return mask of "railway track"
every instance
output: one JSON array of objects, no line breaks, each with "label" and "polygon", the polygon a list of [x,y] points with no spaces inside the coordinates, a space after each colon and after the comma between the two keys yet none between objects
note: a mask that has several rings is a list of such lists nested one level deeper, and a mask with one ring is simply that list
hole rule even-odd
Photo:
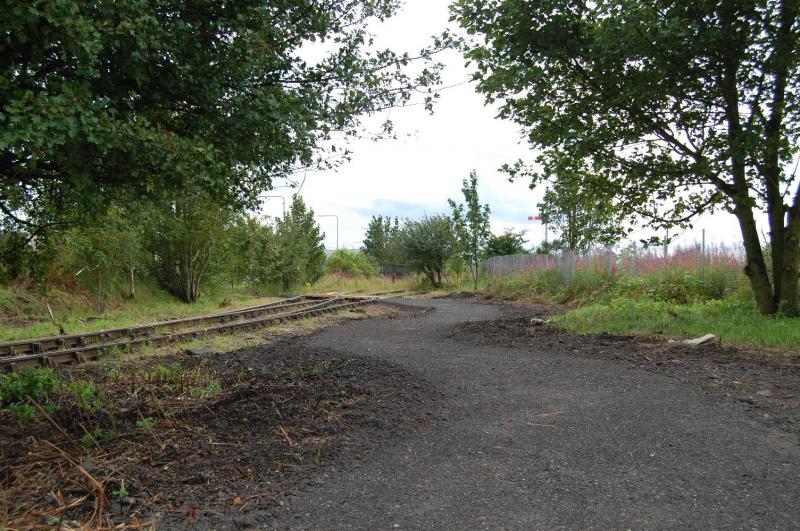
[{"label": "railway track", "polygon": [[263,305],[198,317],[192,317],[115,329],[103,330],[82,334],[49,337],[17,341],[0,344],[0,372],[9,372],[25,367],[48,366],[65,363],[79,363],[113,352],[138,350],[145,346],[159,346],[173,342],[187,340],[207,335],[255,328],[271,324],[329,313],[372,303],[376,298],[336,297],[331,298],[310,296],[305,296]]}]

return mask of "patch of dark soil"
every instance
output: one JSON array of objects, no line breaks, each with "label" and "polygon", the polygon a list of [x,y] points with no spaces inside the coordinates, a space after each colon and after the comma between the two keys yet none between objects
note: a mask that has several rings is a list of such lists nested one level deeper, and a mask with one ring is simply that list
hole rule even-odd
[{"label": "patch of dark soil", "polygon": [[[231,353],[184,354],[126,365],[109,371],[92,364],[73,370],[74,375],[104,383],[111,404],[125,394],[129,401],[98,422],[114,438],[83,454],[74,440],[80,437],[80,424],[58,411],[53,417],[73,439],[60,439],[49,422],[37,421],[24,428],[14,427],[8,414],[0,417],[0,489],[24,488],[42,523],[63,512],[66,522],[121,524],[153,521],[158,528],[218,528],[223,522],[252,527],[305,486],[322,482],[331,470],[385,443],[401,439],[429,419],[424,406],[434,391],[428,381],[384,361],[312,348],[294,338]],[[70,462],[81,463],[103,488],[108,501],[98,513],[96,501],[102,495],[83,475],[70,472]],[[46,466],[50,457],[66,458],[63,475]],[[153,385],[161,373],[173,369],[182,376]],[[31,470],[40,476],[36,483],[23,481]],[[48,439],[67,451],[64,455],[49,446]]]},{"label": "patch of dark soil", "polygon": [[[756,350],[710,343],[697,347],[678,342],[670,343],[658,338],[602,334],[584,335],[572,333],[551,326],[531,324],[531,314],[535,318],[543,318],[550,315],[543,306],[541,312],[494,321],[469,322],[454,327],[450,335],[459,341],[558,354],[622,361],[649,371],[667,375],[703,388],[708,393],[739,402],[759,421],[790,433],[800,434],[800,354]],[[510,314],[520,313],[514,309]]]},{"label": "patch of dark soil", "polygon": [[[236,394],[193,416],[192,422],[204,429],[202,435],[177,439],[177,454],[171,451],[150,463],[154,472],[141,481],[144,490],[164,493],[158,505],[167,506],[178,513],[162,512],[167,528],[186,522],[187,510],[192,514],[195,526],[213,528],[221,521],[255,508],[280,505],[285,494],[291,495],[303,483],[324,481],[321,474],[344,461],[356,458],[371,448],[399,438],[426,420],[422,405],[433,389],[418,378],[385,362],[356,356],[345,356],[288,341],[228,356],[203,359],[200,363],[209,364],[225,376],[221,385],[241,388]],[[242,389],[239,382],[243,379],[252,383]],[[174,463],[165,471],[162,466],[166,460]],[[244,517],[242,525],[255,524]]]}]

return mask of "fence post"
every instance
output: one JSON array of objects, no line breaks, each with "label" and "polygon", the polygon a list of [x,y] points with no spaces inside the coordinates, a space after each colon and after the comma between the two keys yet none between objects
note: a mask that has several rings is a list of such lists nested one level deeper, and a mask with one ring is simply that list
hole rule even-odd
[{"label": "fence post", "polygon": [[633,242],[633,270],[632,272],[633,276],[638,276],[638,248],[636,242]]}]

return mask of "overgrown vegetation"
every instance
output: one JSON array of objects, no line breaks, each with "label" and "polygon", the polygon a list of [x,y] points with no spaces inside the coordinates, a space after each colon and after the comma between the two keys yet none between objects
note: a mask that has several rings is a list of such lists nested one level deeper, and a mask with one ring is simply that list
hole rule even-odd
[{"label": "overgrown vegetation", "polygon": [[635,276],[595,268],[579,269],[571,277],[555,269],[523,275],[512,275],[490,279],[485,285],[484,290],[493,296],[506,299],[542,299],[569,307],[563,315],[554,318],[554,323],[570,330],[585,333],[625,333],[659,334],[677,337],[694,337],[711,333],[727,342],[769,347],[797,348],[800,344],[800,329],[795,318],[780,316],[766,317],[760,314],[752,298],[746,278],[740,273],[727,267],[708,268],[703,276],[677,268]]},{"label": "overgrown vegetation", "polygon": [[646,334],[663,335],[681,338],[697,337],[713,332],[722,342],[763,347],[771,347],[797,349],[800,345],[800,328],[794,318],[781,316],[765,317],[758,312],[753,303],[733,299],[701,301],[684,304],[678,304],[659,301],[616,298],[607,303],[593,304],[569,311],[555,320],[558,326],[581,333]]},{"label": "overgrown vegetation", "polygon": [[[154,281],[183,301],[193,304],[218,285],[288,291],[313,282],[323,274],[322,236],[311,212],[297,195],[283,218],[267,223],[254,217],[262,193],[280,185],[294,186],[292,176],[298,168],[332,168],[348,159],[347,141],[368,133],[361,122],[362,115],[409,103],[413,94],[423,93],[421,104],[431,109],[440,66],[431,59],[443,42],[412,55],[376,47],[367,27],[396,14],[399,3],[366,0],[314,3],[292,0],[240,4],[156,5],[128,1],[93,4],[69,1],[31,5],[8,5],[1,24],[6,38],[0,88],[2,102],[0,152],[0,285],[28,286],[42,300],[59,290],[92,294],[97,313],[115,307],[122,297],[135,298],[139,281]],[[337,44],[320,47],[314,61],[307,61],[306,49],[320,42]],[[373,138],[391,134],[387,128],[369,133]]]},{"label": "overgrown vegetation", "polygon": [[[136,298],[131,299],[121,296],[109,300],[102,312],[98,312],[94,303],[93,294],[77,289],[64,290],[57,287],[48,287],[46,291],[24,285],[0,286],[0,341],[4,341],[58,335],[61,329],[71,334],[111,328],[125,327],[137,324],[211,313],[272,302],[278,299],[258,290],[246,287],[212,286],[196,304],[188,305],[173,297],[151,281],[144,281],[138,286]],[[55,318],[55,324],[50,318],[45,302],[50,306]],[[125,287],[120,287],[120,294],[125,294]]]},{"label": "overgrown vegetation", "polygon": [[356,252],[340,249],[331,254],[327,259],[326,264],[326,269],[329,274],[339,275],[347,277],[369,277],[377,275],[379,271],[379,266],[369,255],[363,252]]},{"label": "overgrown vegetation", "polygon": [[[800,59],[800,7],[796,1],[754,1],[722,0],[702,2],[601,1],[577,2],[565,0],[531,3],[520,0],[456,0],[452,5],[452,17],[468,33],[461,50],[474,65],[478,91],[500,107],[499,115],[518,124],[538,155],[534,165],[519,161],[504,168],[512,175],[530,178],[533,186],[552,177],[558,189],[572,194],[590,192],[602,207],[603,219],[619,210],[623,217],[643,220],[655,229],[687,225],[698,215],[723,209],[736,216],[746,255],[744,270],[760,313],[799,315],[798,284],[800,269],[800,175],[796,170],[800,145],[799,113]],[[769,230],[760,231],[756,221],[760,212],[767,213]]]},{"label": "overgrown vegetation", "polygon": [[[141,393],[149,397],[153,411],[157,414],[159,397],[190,397],[200,399],[220,393],[221,388],[215,373],[198,367],[186,369],[176,361],[168,365],[159,364],[129,371],[109,370],[102,382],[80,379],[63,380],[50,368],[24,368],[8,374],[0,374],[0,413],[11,414],[21,426],[35,420],[48,421],[51,414],[60,417],[77,415],[81,429],[88,434],[113,428],[113,417],[120,408],[125,409],[129,401],[137,401]],[[110,392],[113,385],[117,389]]]},{"label": "overgrown vegetation", "polygon": [[[35,276],[30,270],[13,279],[6,279],[20,297],[34,299],[42,310],[48,303],[62,320],[68,308],[57,303],[60,293],[94,300],[93,311],[102,314],[122,306],[138,306],[136,298],[144,296],[135,289],[140,281],[145,286],[158,285],[185,303],[197,303],[203,295],[217,294],[224,288],[233,296],[242,291],[267,293],[286,292],[321,278],[325,258],[322,235],[313,213],[297,195],[285,217],[269,223],[241,214],[202,195],[190,194],[177,201],[133,209],[114,208],[90,225],[51,235],[52,248],[48,253],[31,258],[30,264],[46,261]],[[15,310],[9,300],[7,317],[19,312],[24,320],[26,314]],[[0,326],[12,324],[13,319],[4,319]],[[143,293],[147,301],[153,290]],[[0,307],[7,305],[0,296]]]}]

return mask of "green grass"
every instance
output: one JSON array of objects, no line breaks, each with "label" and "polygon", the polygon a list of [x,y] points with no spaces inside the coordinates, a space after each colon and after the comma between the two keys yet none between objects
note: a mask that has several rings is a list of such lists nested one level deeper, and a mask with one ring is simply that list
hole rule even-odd
[{"label": "green grass", "polygon": [[[39,295],[23,288],[0,287],[0,341],[11,341],[59,334],[59,329],[50,320],[45,307],[45,300],[49,303],[57,322],[62,325],[68,334],[80,333],[176,318],[220,312],[275,301],[276,297],[268,297],[243,289],[215,290],[193,304],[185,304],[164,291],[142,281],[137,287],[137,296],[133,299],[120,298],[104,312],[97,312],[94,308],[94,301],[85,295],[62,292],[51,288],[46,295]],[[225,299],[230,299],[230,305],[220,309],[220,303]]]},{"label": "green grass", "polygon": [[620,298],[604,304],[594,304],[571,310],[555,319],[555,324],[568,330],[583,333],[644,334],[661,334],[678,338],[697,337],[711,332],[724,342],[761,347],[796,348],[800,345],[800,319],[783,317],[766,317],[759,314],[753,305],[729,300],[715,300],[682,304],[645,300],[635,300]]},{"label": "green grass", "polygon": [[523,275],[489,278],[482,284],[481,291],[502,299],[523,300],[540,300],[573,307],[555,320],[558,326],[580,333],[654,334],[680,338],[696,337],[710,333],[729,343],[762,347],[800,348],[800,319],[783,317],[764,317],[756,310],[747,280],[743,274],[723,269],[710,269],[704,277],[676,269],[635,277],[588,269],[579,271],[570,278],[559,272],[552,270]]}]

